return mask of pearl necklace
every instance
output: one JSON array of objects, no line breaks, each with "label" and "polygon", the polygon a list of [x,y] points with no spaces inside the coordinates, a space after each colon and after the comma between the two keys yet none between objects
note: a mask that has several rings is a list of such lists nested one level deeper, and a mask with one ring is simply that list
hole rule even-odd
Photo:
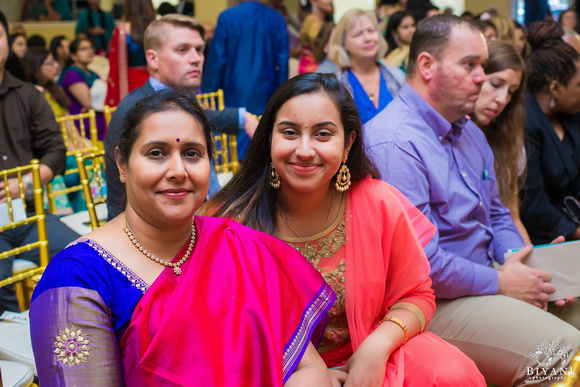
[{"label": "pearl necklace", "polygon": [[196,231],[194,223],[192,221],[191,230],[191,235],[189,244],[187,250],[185,254],[179,261],[175,263],[166,261],[159,258],[148,252],[137,240],[128,226],[126,220],[126,216],[124,216],[124,231],[135,247],[143,254],[152,260],[164,266],[174,267],[173,268],[175,275],[179,275],[183,272],[180,267],[189,257],[192,251],[195,242],[196,236]]}]

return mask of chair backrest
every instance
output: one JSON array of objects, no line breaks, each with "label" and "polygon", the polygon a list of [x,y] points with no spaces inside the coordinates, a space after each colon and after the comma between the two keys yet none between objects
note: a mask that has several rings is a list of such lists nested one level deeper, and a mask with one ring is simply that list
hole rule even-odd
[{"label": "chair backrest", "polygon": [[106,126],[108,127],[111,120],[113,114],[116,110],[117,108],[117,106],[111,106],[105,105],[103,110]]},{"label": "chair backrest", "polygon": [[[235,135],[221,134],[217,134],[213,136],[215,148],[214,156],[215,166],[216,173],[236,172],[239,166],[237,150],[237,139]],[[196,96],[199,103],[204,109],[213,110],[225,110],[224,97],[223,89],[219,89],[215,92],[200,94]]]},{"label": "chair backrest", "polygon": [[[59,124],[60,130],[67,148],[67,155],[74,155],[79,152],[90,152],[96,149],[98,142],[98,138],[96,120],[96,115],[95,111],[91,109],[86,113],[65,116],[56,118],[56,122]],[[90,126],[87,128],[85,121],[87,118]]]},{"label": "chair backrest", "polygon": [[95,205],[106,203],[107,194],[105,176],[105,150],[84,155],[80,153],[76,155],[76,159],[79,171],[81,183],[83,189],[83,193],[90,218],[91,228],[94,230],[102,225],[98,218]]},{"label": "chair backrest", "polygon": [[[49,262],[49,253],[46,224],[43,199],[43,190],[40,175],[40,165],[37,159],[31,161],[30,165],[0,171],[0,180],[8,187],[8,179],[18,178],[19,192],[11,192],[7,188],[7,197],[6,206],[2,206],[0,210],[7,214],[8,222],[0,226],[0,233],[17,227],[36,222],[38,231],[38,241],[33,242],[7,251],[0,252],[0,259],[4,259],[35,248],[39,248],[40,263],[40,267],[25,271],[19,274],[0,281],[0,287],[2,287],[34,276],[41,273]],[[26,194],[22,177],[30,173],[32,177],[35,211],[36,215],[21,219],[22,210],[26,215]]]},{"label": "chair backrest", "polygon": [[[67,150],[67,157],[75,158],[77,153],[90,153],[95,152],[100,149],[97,135],[96,116],[95,111],[91,109],[86,113],[55,118],[59,125]],[[54,179],[51,183],[46,185],[49,212],[53,214],[58,214],[56,202],[56,197],[62,195],[83,190],[79,180],[78,184],[70,185],[65,188],[57,188],[57,183],[61,179]],[[63,174],[64,176],[76,174],[79,172],[75,162],[68,164],[66,171]],[[85,120],[88,119],[89,125],[88,129]],[[85,137],[88,132],[90,138]]]}]

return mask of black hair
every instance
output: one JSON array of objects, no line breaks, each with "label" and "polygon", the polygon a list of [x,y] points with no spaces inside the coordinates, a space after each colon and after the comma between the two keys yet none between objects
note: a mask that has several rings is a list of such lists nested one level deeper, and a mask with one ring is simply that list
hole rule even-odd
[{"label": "black hair", "polygon": [[388,44],[388,50],[385,56],[389,54],[398,47],[397,41],[395,37],[396,31],[399,26],[404,19],[409,16],[414,18],[410,12],[404,11],[398,11],[392,14],[390,18],[386,29],[385,36],[386,40]]},{"label": "black hair", "polygon": [[5,16],[3,12],[1,10],[0,12],[0,24],[1,24],[3,28],[7,39],[8,39],[8,24]]},{"label": "black hair", "polygon": [[46,41],[42,36],[38,35],[33,35],[28,38],[27,43],[27,48],[39,47],[46,48]]},{"label": "black hair", "polygon": [[62,35],[57,35],[59,36],[56,36],[51,40],[49,50],[53,56],[56,60],[59,60],[57,49],[61,46],[61,42],[64,40],[67,40],[66,36]]},{"label": "black hair", "polygon": [[534,23],[529,27],[527,38],[532,50],[526,60],[529,75],[527,83],[529,91],[533,94],[541,91],[551,83],[554,79],[563,85],[567,85],[577,72],[576,63],[579,58],[578,52],[568,44],[564,42],[561,38],[565,33],[561,25],[553,21],[539,21]]},{"label": "black hair", "polygon": [[269,185],[269,167],[272,160],[270,154],[273,129],[278,112],[286,102],[295,97],[306,94],[322,93],[332,100],[340,114],[346,141],[353,132],[357,135],[351,147],[346,165],[350,169],[351,181],[355,183],[370,175],[377,179],[381,175],[367,155],[363,144],[362,125],[357,108],[351,95],[334,74],[306,73],[291,78],[279,87],[271,98],[261,119],[239,171],[221,191],[214,195],[206,207],[208,212],[218,216],[233,217],[238,215],[243,224],[258,230],[270,233],[275,231],[277,207],[281,205],[276,190]]},{"label": "black hair", "polygon": [[195,98],[190,98],[174,90],[163,90],[139,101],[129,110],[123,122],[117,152],[121,162],[127,162],[136,139],[140,136],[142,123],[147,118],[154,114],[169,111],[182,111],[191,115],[202,127],[206,144],[207,154],[210,161],[213,155],[213,145],[209,122],[203,110]]}]

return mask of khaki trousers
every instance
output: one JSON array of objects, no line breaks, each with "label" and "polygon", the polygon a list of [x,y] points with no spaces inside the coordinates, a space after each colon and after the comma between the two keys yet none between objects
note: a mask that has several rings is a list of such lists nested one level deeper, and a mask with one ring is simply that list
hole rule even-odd
[{"label": "khaki trousers", "polygon": [[[427,330],[456,346],[474,361],[485,378],[486,382],[500,386],[518,386],[522,385],[549,386],[559,381],[568,370],[568,364],[580,346],[580,331],[560,318],[522,301],[500,295],[462,297],[452,300],[438,300],[436,312]],[[580,302],[557,310],[562,314],[573,319],[580,323]]]}]

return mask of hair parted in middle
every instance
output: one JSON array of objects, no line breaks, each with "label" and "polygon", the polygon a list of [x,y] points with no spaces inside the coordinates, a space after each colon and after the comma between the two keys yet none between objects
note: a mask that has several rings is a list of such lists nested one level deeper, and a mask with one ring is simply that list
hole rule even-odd
[{"label": "hair parted in middle", "polygon": [[291,78],[279,87],[270,100],[262,117],[239,170],[225,187],[217,193],[202,207],[202,211],[208,215],[234,218],[249,227],[268,233],[274,233],[276,226],[276,216],[279,206],[283,206],[275,189],[270,186],[271,143],[276,118],[279,111],[286,102],[295,97],[306,94],[322,93],[331,99],[339,112],[344,130],[345,142],[354,131],[356,138],[351,147],[346,164],[350,171],[353,184],[370,175],[374,178],[380,178],[380,174],[373,163],[368,157],[363,146],[362,124],[355,104],[351,95],[334,74],[306,73]]},{"label": "hair parted in middle", "polygon": [[377,53],[376,60],[377,62],[384,57],[388,49],[387,42],[379,31],[379,27],[375,16],[372,12],[358,9],[353,9],[344,14],[337,25],[336,24],[334,35],[330,45],[328,56],[329,59],[340,68],[347,68],[351,66],[350,56],[344,47],[346,36],[349,30],[353,28],[355,24],[360,18],[365,17],[369,19],[373,24],[379,35],[379,49]]},{"label": "hair parted in middle", "polygon": [[484,70],[487,75],[509,69],[523,72],[519,88],[512,96],[510,101],[501,113],[486,126],[479,124],[473,114],[472,118],[483,131],[494,154],[494,164],[500,196],[503,205],[511,209],[517,208],[519,200],[518,195],[520,185],[523,181],[525,174],[518,176],[522,162],[522,151],[524,144],[524,127],[525,111],[524,104],[527,72],[525,63],[513,45],[507,42],[498,40],[487,42],[489,58]]}]

